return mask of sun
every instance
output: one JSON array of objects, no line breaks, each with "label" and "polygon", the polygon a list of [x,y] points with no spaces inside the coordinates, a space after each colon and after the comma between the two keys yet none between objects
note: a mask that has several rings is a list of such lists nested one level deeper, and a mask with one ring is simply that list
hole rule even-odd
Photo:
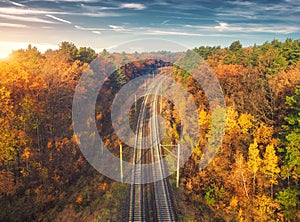
[{"label": "sun", "polygon": [[6,59],[8,58],[9,54],[5,53],[0,53],[0,58],[1,60]]}]

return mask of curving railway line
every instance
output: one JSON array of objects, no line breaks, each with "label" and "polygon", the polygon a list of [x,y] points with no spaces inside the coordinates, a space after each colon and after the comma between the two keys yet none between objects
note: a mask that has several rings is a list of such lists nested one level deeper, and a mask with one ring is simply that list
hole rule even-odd
[{"label": "curving railway line", "polygon": [[[163,83],[163,78],[157,77],[156,80],[152,82],[146,91],[139,113],[138,121],[137,122],[135,147],[133,155],[133,161],[134,167],[132,171],[132,177],[133,182],[130,189],[128,221],[177,221],[177,216],[174,208],[173,199],[170,191],[169,180],[163,175],[167,175],[167,169],[162,158],[164,152],[156,141],[160,141],[159,134],[159,127],[157,115],[158,101],[158,93]],[[156,162],[151,169],[146,172],[142,171],[142,164],[152,163]],[[151,174],[155,182],[147,184],[144,184],[142,180]],[[142,149],[147,144],[156,144],[149,149]],[[166,179],[159,180],[159,178],[164,178]]]}]

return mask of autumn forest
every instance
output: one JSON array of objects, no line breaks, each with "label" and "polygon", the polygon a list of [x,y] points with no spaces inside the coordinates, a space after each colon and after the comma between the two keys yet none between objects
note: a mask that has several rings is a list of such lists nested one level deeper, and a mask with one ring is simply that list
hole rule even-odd
[{"label": "autumn forest", "polygon": [[[205,94],[192,76],[180,69],[173,68],[175,80],[183,85],[188,92],[192,94],[198,109],[200,131],[199,139],[190,158],[181,169],[179,188],[175,187],[175,175],[170,176],[169,180],[174,193],[176,210],[180,221],[300,221],[300,215],[300,40],[287,39],[283,42],[276,40],[245,48],[238,40],[226,48],[219,47],[203,46],[192,49],[209,65],[219,81],[225,97],[226,105],[226,125],[222,145],[213,161],[204,169],[199,170],[199,163],[210,129],[210,111],[205,99]],[[151,61],[151,53],[110,53],[105,50],[97,53],[90,47],[77,47],[71,42],[61,42],[58,50],[49,50],[42,53],[32,46],[12,52],[8,58],[0,60],[0,221],[121,221],[124,217],[128,185],[113,181],[97,172],[86,160],[79,149],[72,122],[72,104],[75,88],[83,72],[94,59],[100,57],[107,61],[128,62],[133,60],[140,61],[127,65],[126,72],[116,71],[104,87],[98,98],[99,104],[97,111],[103,108],[101,104],[107,104],[124,84],[147,70],[170,65],[159,61]],[[99,132],[105,140],[105,145],[117,154],[120,141],[113,132],[108,120],[109,106],[106,111],[95,113]],[[174,106],[165,100],[163,115],[169,122],[168,133],[171,140],[177,138],[180,133],[179,126],[180,120]],[[154,52],[165,58],[179,55],[169,52]]]}]

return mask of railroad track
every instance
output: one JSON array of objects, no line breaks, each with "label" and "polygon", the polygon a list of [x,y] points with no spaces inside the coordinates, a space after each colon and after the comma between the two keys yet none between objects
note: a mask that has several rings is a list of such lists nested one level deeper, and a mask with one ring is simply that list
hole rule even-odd
[{"label": "railroad track", "polygon": [[[158,77],[147,89],[141,106],[137,123],[136,138],[135,147],[133,155],[133,161],[134,167],[132,171],[132,178],[133,182],[130,188],[129,207],[129,221],[177,221],[177,216],[173,204],[172,197],[170,192],[169,183],[165,176],[168,170],[162,158],[163,154],[163,149],[159,146],[158,141],[160,141],[159,134],[159,127],[157,115],[158,92],[163,83],[163,78]],[[148,184],[144,184],[142,180],[150,174],[153,178],[155,182]],[[146,172],[142,170],[142,164],[153,163],[155,162],[154,166]],[[155,145],[148,149],[141,149],[149,143]],[[148,119],[150,115],[152,118]],[[145,141],[147,139],[151,141]]]}]

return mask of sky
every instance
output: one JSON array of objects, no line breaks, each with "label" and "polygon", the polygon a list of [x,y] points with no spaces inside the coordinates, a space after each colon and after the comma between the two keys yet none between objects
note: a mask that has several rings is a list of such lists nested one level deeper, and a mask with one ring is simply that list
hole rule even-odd
[{"label": "sky", "polygon": [[[104,48],[111,49],[120,44],[137,39],[150,39],[155,38],[169,40],[189,48],[198,47],[202,45],[219,46],[225,47],[235,40],[240,40],[244,46],[259,44],[276,39],[283,40],[287,38],[300,39],[300,0],[259,0],[253,1],[231,0],[153,0],[133,1],[104,0],[100,1],[94,0],[0,0],[0,57],[6,57],[13,49],[26,48],[29,43],[36,47],[42,52],[49,48],[56,49],[62,41],[74,42],[77,47],[86,46],[99,51]],[[161,44],[161,50],[164,50],[165,44]]]}]

